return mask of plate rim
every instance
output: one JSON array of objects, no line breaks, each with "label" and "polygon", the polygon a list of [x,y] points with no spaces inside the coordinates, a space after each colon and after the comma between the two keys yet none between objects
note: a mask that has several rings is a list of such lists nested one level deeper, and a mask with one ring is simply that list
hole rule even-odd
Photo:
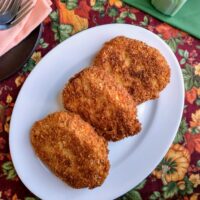
[{"label": "plate rim", "polygon": [[[134,27],[138,29],[144,30],[152,35],[152,36],[157,38],[163,45],[173,59],[179,67],[177,69],[180,76],[181,90],[179,94],[181,96],[182,101],[180,106],[181,110],[179,114],[179,118],[177,120],[176,127],[174,127],[173,136],[171,133],[171,138],[167,143],[165,150],[160,154],[160,158],[156,161],[154,163],[154,168],[148,170],[147,175],[144,176],[145,179],[159,163],[165,155],[173,141],[175,137],[179,127],[182,117],[184,106],[184,100],[185,94],[183,77],[179,63],[175,55],[167,44],[160,38],[154,33],[144,28],[135,25],[129,24],[103,24],[105,25],[101,25],[89,28],[78,33],[70,37],[70,38],[59,44],[48,52],[35,67],[31,72],[30,74],[24,83],[20,91],[16,100],[15,105],[17,105],[18,102],[21,98],[21,94],[23,89],[26,84],[37,71],[41,67],[38,67],[41,62],[45,62],[51,55],[54,52],[61,46],[67,45],[67,41],[71,38],[75,37],[79,37],[79,35],[92,29],[98,29],[103,27],[112,26],[127,26]],[[19,172],[20,170],[16,167],[15,168],[17,173],[24,185],[36,195],[39,197],[41,196],[35,191],[34,192],[28,183],[27,185],[27,181],[22,180]],[[9,134],[9,144],[10,152],[14,166],[17,166],[13,158],[13,152],[11,142],[12,144],[12,135],[14,134]],[[13,117],[15,113],[15,110],[16,106],[15,106],[13,110],[10,125],[10,133],[12,132],[13,126]],[[119,195],[122,195],[130,190],[126,191]],[[118,195],[113,197],[116,198],[120,196]],[[130,188],[131,190],[134,186]]]}]

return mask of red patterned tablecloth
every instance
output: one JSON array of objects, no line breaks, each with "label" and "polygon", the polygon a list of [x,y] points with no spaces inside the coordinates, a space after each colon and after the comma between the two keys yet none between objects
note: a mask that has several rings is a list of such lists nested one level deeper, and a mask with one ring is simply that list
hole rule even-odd
[{"label": "red patterned tablecloth", "polygon": [[[119,0],[55,0],[53,3],[53,11],[50,15],[44,22],[44,30],[38,46],[36,50],[25,66],[16,74],[8,79],[0,83],[0,199],[8,199],[15,200],[19,199],[32,200],[38,199],[22,184],[14,169],[9,151],[8,136],[9,138],[9,126],[10,118],[15,101],[19,91],[25,80],[31,71],[43,56],[58,44],[72,35],[84,29],[102,24],[115,23],[125,23],[137,25],[145,28],[160,36],[169,45],[176,55],[180,64],[184,78],[186,94],[184,112],[178,133],[171,147],[166,155],[157,167],[143,182],[118,199],[125,200],[135,200],[148,199],[152,200],[173,199],[195,200],[200,199],[200,41],[183,32],[163,23],[148,15],[136,9],[126,5]],[[176,102],[176,99],[171,100]]]}]

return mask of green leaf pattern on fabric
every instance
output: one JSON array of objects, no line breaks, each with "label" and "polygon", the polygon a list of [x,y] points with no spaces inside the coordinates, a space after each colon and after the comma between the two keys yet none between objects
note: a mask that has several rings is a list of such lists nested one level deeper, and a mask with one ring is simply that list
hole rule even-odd
[{"label": "green leaf pattern on fabric", "polygon": [[184,141],[184,137],[183,137],[187,130],[188,129],[188,125],[187,124],[186,119],[182,119],[181,123],[179,127],[178,131],[173,143],[175,144],[178,143],[182,143]]},{"label": "green leaf pattern on fabric", "polygon": [[65,3],[68,9],[71,10],[75,9],[78,5],[78,0],[61,0],[61,2]]},{"label": "green leaf pattern on fabric", "polygon": [[2,166],[2,170],[4,174],[6,177],[6,179],[14,179],[17,175],[13,165],[11,161],[7,161],[9,162],[5,162]]},{"label": "green leaf pattern on fabric", "polygon": [[51,13],[50,16],[52,20],[52,25],[51,25],[53,33],[54,31],[54,36],[55,40],[59,40],[57,41],[61,42],[63,41],[72,35],[73,30],[73,26],[69,24],[60,24],[59,22],[58,15],[59,14],[55,11]]}]

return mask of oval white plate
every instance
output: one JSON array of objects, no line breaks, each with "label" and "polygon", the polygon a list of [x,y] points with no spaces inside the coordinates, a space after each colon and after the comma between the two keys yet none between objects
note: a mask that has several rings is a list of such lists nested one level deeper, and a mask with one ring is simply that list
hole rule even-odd
[{"label": "oval white plate", "polygon": [[[147,176],[149,175],[166,153],[176,134],[181,119],[184,102],[184,92],[183,81],[180,67],[175,56],[168,46],[158,37],[154,34],[142,28],[133,25],[117,24],[113,24],[95,27],[79,33],[63,42],[46,55],[29,76],[22,88],[16,102],[12,117],[10,129],[10,150],[14,165],[19,176],[23,182],[34,194],[43,199],[59,199],[88,200],[92,199],[108,200],[113,199],[123,194],[134,187]],[[35,155],[29,140],[29,132],[32,125],[35,121],[41,119],[51,112],[62,109],[58,102],[59,94],[67,80],[73,75],[78,72],[90,63],[96,52],[99,51],[104,43],[114,37],[122,35],[144,41],[148,44],[160,50],[167,60],[171,68],[171,82],[161,94],[159,99],[147,102],[138,107],[138,115],[143,127],[142,132],[136,136],[128,138],[116,143],[110,143],[109,146],[110,151],[109,156],[111,167],[109,175],[102,186],[92,190],[86,189],[74,189],[70,187],[55,176],[45,167]]]}]

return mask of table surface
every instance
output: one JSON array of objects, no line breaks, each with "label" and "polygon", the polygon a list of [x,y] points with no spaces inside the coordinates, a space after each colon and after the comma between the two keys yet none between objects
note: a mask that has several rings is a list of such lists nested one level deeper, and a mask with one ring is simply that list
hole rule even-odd
[{"label": "table surface", "polygon": [[137,25],[145,28],[153,32],[158,35],[171,47],[179,61],[183,73],[186,91],[184,112],[180,126],[176,137],[167,154],[156,168],[144,181],[118,199],[124,200],[159,199],[178,199],[191,200],[200,199],[200,103],[200,41],[183,32],[172,27],[134,8],[124,4],[119,0],[81,0],[77,2],[76,0],[66,1],[68,3],[61,3],[61,0],[53,0],[53,11],[50,15],[44,22],[44,30],[38,46],[36,50],[25,66],[16,74],[8,79],[0,83],[0,199],[8,199],[15,200],[19,199],[32,200],[37,199],[21,182],[14,169],[9,151],[8,136],[9,138],[9,124],[12,111],[16,98],[23,83],[31,71],[39,61],[43,57],[55,46],[75,33],[88,28],[103,24],[114,23],[125,23]]}]

